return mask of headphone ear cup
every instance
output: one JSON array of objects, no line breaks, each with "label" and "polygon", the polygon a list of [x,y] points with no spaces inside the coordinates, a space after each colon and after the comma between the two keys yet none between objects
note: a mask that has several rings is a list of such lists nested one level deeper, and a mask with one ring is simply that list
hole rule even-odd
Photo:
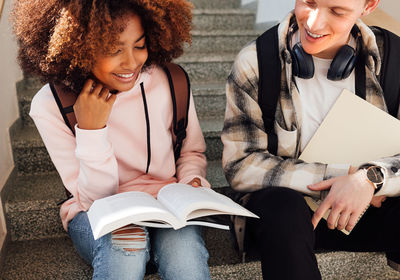
[{"label": "headphone ear cup", "polygon": [[290,52],[292,57],[292,69],[293,75],[300,77],[298,78],[308,79],[312,78],[314,75],[314,65],[312,56],[304,51],[300,42],[299,42],[294,45],[294,46],[292,51]]},{"label": "headphone ear cup", "polygon": [[336,81],[344,79],[348,77],[351,73],[355,66],[357,56],[356,52],[353,48],[348,45],[343,45],[345,46],[341,47],[331,63],[330,67],[328,71],[327,78],[330,80]]}]

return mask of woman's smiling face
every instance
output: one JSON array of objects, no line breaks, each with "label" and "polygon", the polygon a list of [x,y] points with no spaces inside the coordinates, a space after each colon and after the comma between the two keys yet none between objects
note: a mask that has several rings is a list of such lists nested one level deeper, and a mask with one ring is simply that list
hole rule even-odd
[{"label": "woman's smiling face", "polygon": [[361,16],[370,13],[377,5],[380,0],[296,0],[295,9],[296,18],[300,33],[300,39],[304,50],[311,55],[322,58],[333,58],[339,49],[348,42],[351,30],[357,19]]},{"label": "woman's smiling face", "polygon": [[110,90],[125,91],[130,90],[134,85],[142,68],[148,57],[148,51],[146,45],[146,40],[144,31],[140,17],[134,14],[128,14],[123,18],[124,28],[119,37],[119,40],[115,47],[110,54],[99,54],[92,70],[93,75]]}]

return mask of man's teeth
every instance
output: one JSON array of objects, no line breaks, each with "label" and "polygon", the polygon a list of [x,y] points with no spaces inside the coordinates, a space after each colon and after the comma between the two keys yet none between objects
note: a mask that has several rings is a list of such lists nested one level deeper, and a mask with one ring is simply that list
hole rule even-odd
[{"label": "man's teeth", "polygon": [[135,73],[131,73],[129,74],[115,74],[118,76],[124,78],[131,78],[134,74]]},{"label": "man's teeth", "polygon": [[314,38],[320,38],[324,36],[325,35],[320,35],[309,32],[311,31],[306,30],[307,34]]}]

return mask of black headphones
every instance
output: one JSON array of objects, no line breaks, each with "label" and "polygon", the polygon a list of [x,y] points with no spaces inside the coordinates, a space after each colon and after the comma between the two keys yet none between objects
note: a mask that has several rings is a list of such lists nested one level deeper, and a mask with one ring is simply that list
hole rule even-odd
[{"label": "black headphones", "polygon": [[[291,50],[291,39],[293,35],[298,29],[297,23],[295,23],[289,30],[287,37],[287,47],[292,59],[292,73],[300,78],[309,79],[314,76],[314,65],[312,55],[306,53],[302,47],[301,42],[296,43]],[[339,50],[332,61],[326,77],[330,80],[336,81],[344,79],[350,75],[356,64],[357,58],[357,51],[348,45],[344,45]],[[358,28],[355,24],[351,31],[352,36],[357,40],[357,49],[359,49],[361,44],[361,35]]]}]

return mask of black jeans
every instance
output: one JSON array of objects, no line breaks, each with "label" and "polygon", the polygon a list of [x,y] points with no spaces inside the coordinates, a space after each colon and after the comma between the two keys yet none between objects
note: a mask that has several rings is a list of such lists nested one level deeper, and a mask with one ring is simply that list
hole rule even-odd
[{"label": "black jeans", "polygon": [[337,230],[330,230],[327,226],[326,222],[323,218],[314,232],[311,220],[312,213],[301,194],[293,190],[285,188],[270,187],[253,193],[246,207],[260,217],[260,219],[247,219],[245,244],[248,250],[256,252],[261,258],[263,279],[287,279],[321,279],[314,251],[320,249],[366,252],[385,252],[397,261],[400,261],[400,198],[387,198],[380,208],[370,207],[360,220],[349,236]]}]

